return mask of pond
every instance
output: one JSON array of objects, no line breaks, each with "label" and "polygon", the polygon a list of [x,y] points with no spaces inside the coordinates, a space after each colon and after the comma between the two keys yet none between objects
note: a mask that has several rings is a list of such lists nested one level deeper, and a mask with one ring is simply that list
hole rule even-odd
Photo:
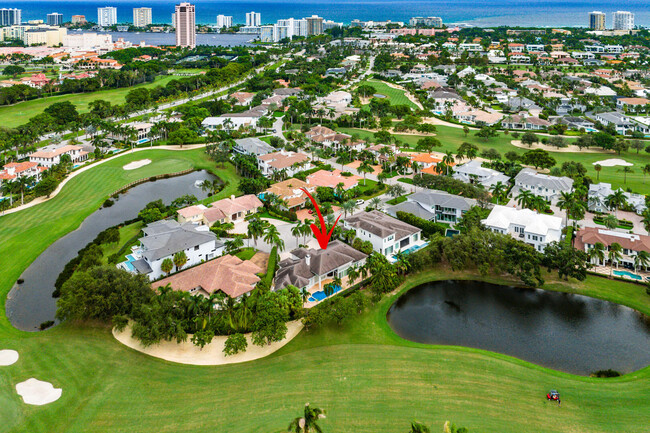
[{"label": "pond", "polygon": [[536,289],[525,289],[473,281],[437,281],[421,285],[407,292],[392,305],[387,316],[390,327],[402,338],[421,343],[472,347],[505,354],[550,368],[576,374],[587,375],[598,370],[612,369],[625,374],[650,365],[650,318],[630,308],[609,302],[584,296]]},{"label": "pond", "polygon": [[[22,284],[14,286],[7,297],[6,308],[7,317],[16,328],[26,331],[36,331],[41,323],[54,319],[56,308],[56,300],[52,296],[56,279],[67,263],[77,255],[78,251],[94,239],[99,233],[105,229],[136,217],[139,211],[150,201],[161,199],[167,204],[183,195],[190,194],[202,199],[208,195],[195,185],[197,181],[218,179],[213,175],[205,171],[197,171],[185,175],[143,183],[130,189],[118,197],[112,207],[99,209],[86,218],[78,229],[62,237],[45,250],[23,273],[20,278],[24,280]],[[119,241],[126,242],[126,238]]]}]

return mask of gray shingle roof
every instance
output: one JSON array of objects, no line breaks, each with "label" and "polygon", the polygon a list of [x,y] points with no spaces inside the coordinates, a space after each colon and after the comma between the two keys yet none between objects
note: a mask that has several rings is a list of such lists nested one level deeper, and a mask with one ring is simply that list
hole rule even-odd
[{"label": "gray shingle roof", "polygon": [[253,137],[244,138],[235,140],[236,146],[244,151],[249,154],[262,155],[270,153],[275,151],[275,148],[263,141],[258,138]]},{"label": "gray shingle roof", "polygon": [[435,218],[435,214],[426,210],[419,203],[407,201],[391,206],[386,210],[388,214],[395,217],[398,211],[409,213],[421,218],[428,220],[432,220]]},{"label": "gray shingle roof", "polygon": [[345,225],[357,228],[362,229],[382,238],[385,238],[394,233],[397,240],[421,231],[420,229],[389,216],[377,210],[367,212],[363,212],[349,217],[344,220]]},{"label": "gray shingle roof", "polygon": [[558,191],[570,191],[572,188],[573,180],[567,177],[557,177],[538,173],[534,170],[528,168],[524,168],[519,172],[515,178],[515,185],[520,183],[524,185],[539,186]]},{"label": "gray shingle roof", "polygon": [[[290,253],[297,258],[289,258],[281,261],[275,279],[275,285],[276,289],[280,289],[292,284],[297,287],[305,287],[308,283],[310,278],[316,275],[324,275],[347,264],[354,263],[364,259],[368,256],[340,241],[331,241],[326,250],[320,249],[316,250],[312,249],[307,250],[303,248],[297,249]],[[307,263],[307,256],[310,257],[308,265]]]},{"label": "gray shingle roof", "polygon": [[216,236],[212,233],[208,231],[197,231],[195,225],[189,223],[181,225],[174,221],[167,221],[152,223],[144,229],[145,236],[139,239],[144,248],[143,257],[150,262],[158,260],[184,250],[212,241],[216,241]]},{"label": "gray shingle roof", "polygon": [[433,190],[431,191],[424,191],[413,194],[407,197],[407,200],[422,203],[432,207],[437,205],[438,206],[463,210],[468,210],[477,204],[476,200],[463,197],[451,194],[444,191]]}]

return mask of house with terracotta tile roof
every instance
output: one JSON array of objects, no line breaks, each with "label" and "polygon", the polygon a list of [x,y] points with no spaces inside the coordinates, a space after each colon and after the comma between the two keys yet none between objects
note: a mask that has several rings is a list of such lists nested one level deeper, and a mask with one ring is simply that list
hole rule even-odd
[{"label": "house with terracotta tile roof", "polygon": [[265,192],[265,194],[274,194],[286,203],[286,206],[280,206],[288,210],[301,208],[306,204],[309,199],[302,189],[303,188],[313,195],[315,192],[315,186],[310,185],[303,181],[295,178],[291,178],[271,185]]},{"label": "house with terracotta tile roof", "polygon": [[4,181],[11,181],[18,178],[27,177],[35,177],[36,181],[40,180],[40,176],[45,167],[39,167],[37,163],[33,162],[12,162],[4,165],[3,170],[0,170],[0,184]]},{"label": "house with terracotta tile roof", "polygon": [[279,172],[284,172],[287,176],[291,177],[296,173],[303,170],[307,170],[313,167],[310,160],[309,156],[303,153],[280,150],[282,151],[257,156],[258,166],[263,175],[270,177]]},{"label": "house with terracotta tile roof", "polygon": [[234,299],[238,299],[252,291],[260,280],[259,274],[265,271],[249,260],[242,260],[235,256],[225,255],[157,281],[152,284],[153,288],[163,287],[169,284],[173,290],[187,292],[193,295],[197,294],[206,297],[216,293],[221,292]]},{"label": "house with terracotta tile roof", "polygon": [[234,98],[237,102],[238,105],[247,106],[251,104],[255,95],[255,93],[245,92],[235,92],[230,95],[230,98]]},{"label": "house with terracotta tile roof", "polygon": [[84,151],[82,146],[72,145],[66,145],[58,147],[45,147],[29,155],[30,162],[34,162],[42,166],[47,168],[60,163],[60,160],[63,155],[69,155],[73,163],[84,161],[88,159],[88,152]]},{"label": "house with terracotta tile roof", "polygon": [[639,111],[644,110],[650,105],[650,100],[646,98],[638,97],[625,97],[623,98],[618,98],[616,102],[617,108],[627,111]]},{"label": "house with terracotta tile roof", "polygon": [[216,223],[226,223],[243,221],[246,216],[256,213],[263,207],[263,203],[253,194],[236,197],[234,196],[214,202],[208,207],[201,205],[195,205],[177,210],[177,218],[179,223],[193,223],[210,227]]},{"label": "house with terracotta tile roof", "polygon": [[588,253],[598,243],[605,245],[605,259],[601,262],[596,258],[591,258],[591,263],[597,265],[605,265],[608,259],[607,252],[613,243],[618,243],[622,248],[622,252],[620,260],[609,264],[617,266],[622,265],[627,268],[634,269],[634,259],[641,250],[650,253],[650,236],[616,231],[603,228],[586,227],[579,230],[576,234],[574,245],[576,249],[583,250]]},{"label": "house with terracotta tile roof", "polygon": [[339,183],[343,183],[343,189],[348,190],[357,186],[362,177],[355,175],[347,176],[343,176],[341,171],[337,169],[332,171],[320,170],[306,177],[306,181],[310,186],[319,187],[325,187],[336,188]]}]

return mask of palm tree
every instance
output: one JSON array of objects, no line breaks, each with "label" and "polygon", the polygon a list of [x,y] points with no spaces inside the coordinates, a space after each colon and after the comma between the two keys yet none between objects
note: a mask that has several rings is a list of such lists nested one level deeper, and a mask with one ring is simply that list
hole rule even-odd
[{"label": "palm tree", "polygon": [[284,242],[276,226],[270,223],[266,230],[263,238],[265,242],[273,246],[277,247],[279,251],[283,251],[285,246]]},{"label": "palm tree", "polygon": [[235,237],[225,242],[226,252],[229,254],[243,247],[244,243],[242,237],[238,236]]},{"label": "palm tree", "polygon": [[395,267],[399,275],[400,274],[405,274],[408,270],[410,268],[410,264],[409,260],[407,256],[404,252],[400,251],[393,256],[397,260],[394,264]]},{"label": "palm tree", "polygon": [[507,189],[506,185],[505,185],[500,181],[498,181],[498,182],[490,187],[490,190],[492,194],[497,200],[497,205],[499,205],[499,201],[500,199],[505,193]]},{"label": "palm tree", "polygon": [[597,259],[597,263],[602,265],[605,259],[605,248],[604,244],[600,242],[596,242],[593,247],[589,250],[588,255],[589,259],[593,264],[593,259]]},{"label": "palm tree", "polygon": [[602,166],[599,164],[595,164],[594,167],[595,172],[596,170],[597,176],[597,181],[599,181],[599,176],[602,169]]},{"label": "palm tree", "polygon": [[366,184],[366,174],[374,172],[374,170],[370,163],[366,160],[363,160],[357,170],[359,174],[363,174],[364,182],[364,187]]},{"label": "palm tree", "polygon": [[642,170],[644,178],[643,183],[645,183],[646,175],[650,173],[650,164],[646,164],[643,168]]},{"label": "palm tree", "polygon": [[344,218],[347,217],[348,213],[352,214],[358,207],[355,200],[347,200],[341,204],[341,207],[344,212]]},{"label": "palm tree", "polygon": [[174,265],[173,261],[169,258],[165,258],[161,264],[161,269],[165,274],[169,275],[172,270]]},{"label": "palm tree", "polygon": [[525,190],[521,190],[519,194],[516,198],[517,203],[523,208],[528,208],[531,206],[534,199],[534,195],[528,190],[523,189]]},{"label": "palm tree", "polygon": [[634,268],[636,273],[637,269],[637,268],[642,267],[647,268],[647,267],[650,262],[650,253],[647,252],[643,250],[639,250],[641,251],[638,251],[634,258]]},{"label": "palm tree", "polygon": [[618,225],[618,219],[613,215],[609,214],[608,216],[607,214],[603,220],[604,224],[607,228],[611,230],[616,228]]},{"label": "palm tree", "polygon": [[350,266],[352,267],[348,268],[347,273],[348,281],[349,285],[353,285],[355,281],[359,278],[360,274],[359,269],[355,266]]},{"label": "palm tree", "polygon": [[630,168],[631,167],[626,166],[618,170],[618,172],[623,172],[624,174],[624,184],[626,184],[626,178],[628,173],[632,173],[635,171]]},{"label": "palm tree", "polygon": [[449,176],[449,168],[455,161],[453,154],[451,151],[447,151],[443,157],[442,160],[446,167],[446,176]]},{"label": "palm tree", "polygon": [[378,210],[382,207],[382,202],[380,198],[379,197],[375,197],[370,200],[369,204],[373,209]]},{"label": "palm tree", "polygon": [[299,242],[299,236],[301,236],[303,232],[302,229],[301,225],[302,224],[298,223],[294,225],[291,230],[291,234],[296,237],[296,243],[298,246]]},{"label": "palm tree", "polygon": [[263,236],[266,229],[269,224],[268,221],[262,220],[257,216],[248,221],[248,226],[247,231],[248,237],[252,238],[257,247],[257,240]]},{"label": "palm tree", "polygon": [[569,213],[569,209],[572,207],[576,200],[576,198],[573,192],[562,191],[559,199],[558,200],[557,205],[561,210],[565,210],[565,226],[568,222]]},{"label": "palm tree", "polygon": [[617,210],[627,203],[625,193],[620,189],[619,189],[606,197],[605,202],[609,209],[615,209],[615,215],[617,216]]},{"label": "palm tree", "polygon": [[326,418],[323,410],[319,408],[315,408],[310,407],[309,403],[306,403],[303,416],[295,418],[289,425],[288,430],[289,432],[300,433],[309,433],[311,430],[317,433],[321,433],[322,429],[318,426],[317,422],[321,419]]},{"label": "palm tree", "polygon": [[181,251],[174,254],[173,258],[173,262],[176,267],[177,271],[181,268],[187,263],[188,259],[184,251]]},{"label": "palm tree", "polygon": [[614,262],[616,262],[617,267],[618,269],[618,263],[620,260],[622,256],[622,248],[620,244],[616,243],[612,243],[609,247],[608,258],[610,262],[610,278],[612,275]]}]

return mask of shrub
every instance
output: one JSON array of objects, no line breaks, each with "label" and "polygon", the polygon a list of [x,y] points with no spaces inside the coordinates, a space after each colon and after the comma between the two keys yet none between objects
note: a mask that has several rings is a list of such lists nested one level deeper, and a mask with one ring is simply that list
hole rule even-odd
[{"label": "shrub", "polygon": [[242,333],[237,333],[231,335],[226,339],[223,351],[226,356],[234,355],[241,352],[245,352],[247,348],[248,344],[246,337]]},{"label": "shrub", "polygon": [[103,207],[106,208],[111,207],[114,203],[114,201],[110,199],[106,199],[103,204]]},{"label": "shrub", "polygon": [[603,378],[619,377],[621,374],[617,371],[610,369],[606,369],[608,370],[602,370],[594,371],[596,372],[590,374],[590,377]]},{"label": "shrub", "polygon": [[408,224],[410,224],[422,230],[422,235],[428,238],[437,233],[443,235],[444,235],[445,231],[445,227],[440,224],[420,218],[416,216],[406,212],[398,211],[396,215],[398,219]]}]

